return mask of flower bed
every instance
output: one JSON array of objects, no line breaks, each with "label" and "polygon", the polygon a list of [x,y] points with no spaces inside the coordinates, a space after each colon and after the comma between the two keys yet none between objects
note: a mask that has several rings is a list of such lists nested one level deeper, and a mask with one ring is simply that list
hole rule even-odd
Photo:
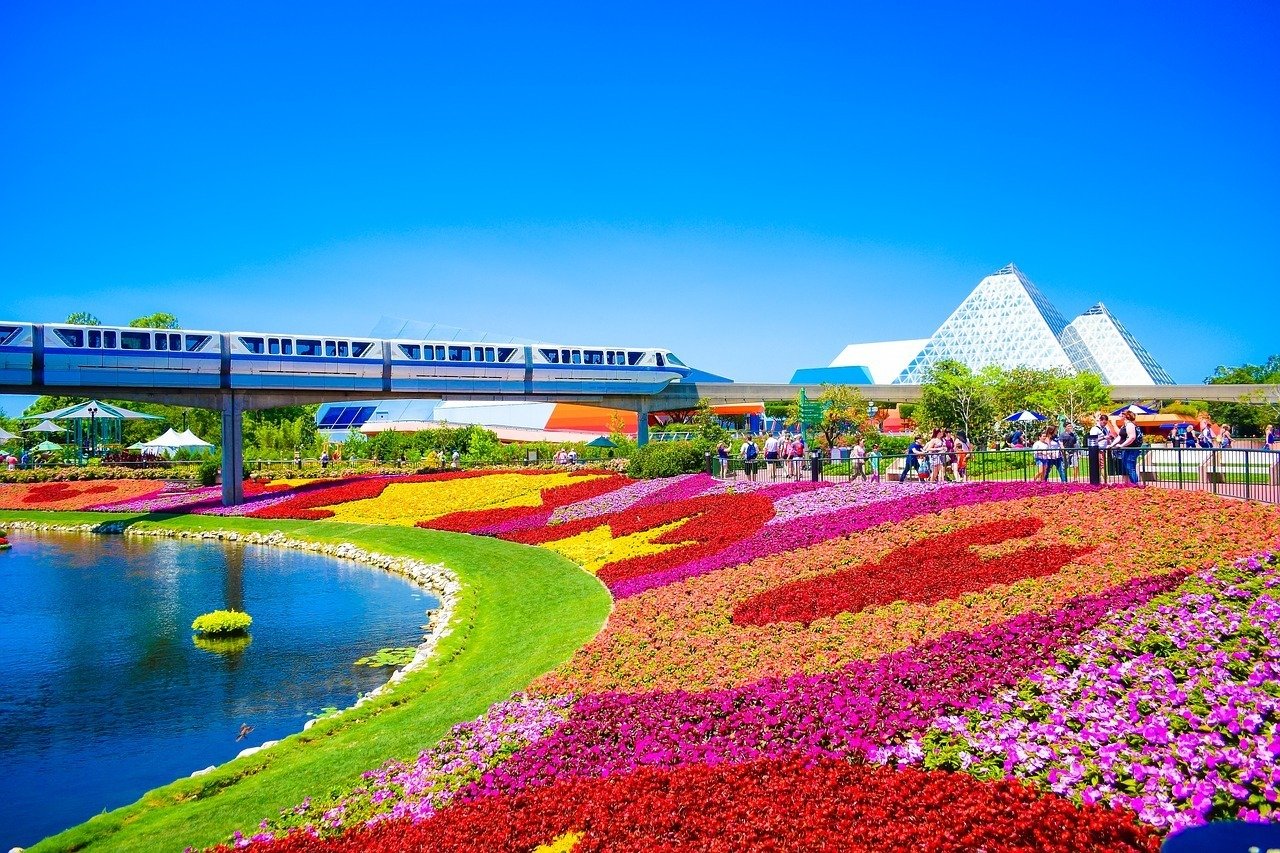
[{"label": "flower bed", "polygon": [[[922,484],[724,483],[700,474],[643,484],[603,471],[497,471],[285,484],[257,492],[259,518],[323,518],[484,534],[555,550],[598,575],[614,594],[615,607],[601,633],[528,689],[413,759],[389,762],[349,792],[303,803],[261,827],[252,843],[274,850],[416,849],[623,850],[666,844],[691,849],[929,846],[1059,849],[1152,849],[1169,829],[1227,817],[1272,821],[1280,791],[1280,559],[1280,513],[1275,508],[1189,492],[1034,483]],[[177,505],[177,493],[115,499],[119,507]],[[101,497],[51,491],[37,494],[48,502]],[[192,489],[193,508],[217,496]]]},{"label": "flower bed", "polygon": [[793,760],[661,770],[649,769],[603,781],[572,779],[509,797],[490,797],[463,803],[422,822],[381,822],[332,839],[317,839],[302,831],[260,846],[274,853],[382,851],[568,851],[739,850],[816,850],[881,851],[926,846],[936,851],[1008,850],[1067,851],[1157,851],[1159,836],[1127,816],[1092,806],[1079,806],[1014,781],[981,782],[962,774],[901,771],[829,761],[808,764]]},{"label": "flower bed", "polygon": [[0,485],[0,509],[11,509],[59,511],[75,511],[95,508],[105,503],[133,500],[160,493],[166,485],[161,481],[123,480],[102,480],[97,481],[67,482],[63,481],[31,484],[10,484]]}]

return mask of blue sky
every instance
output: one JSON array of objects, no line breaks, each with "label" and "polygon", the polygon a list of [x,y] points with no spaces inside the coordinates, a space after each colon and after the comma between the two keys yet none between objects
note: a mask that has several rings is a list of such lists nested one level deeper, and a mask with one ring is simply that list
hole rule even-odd
[{"label": "blue sky", "polygon": [[385,314],[539,339],[667,345],[696,366],[744,380],[785,381],[795,367],[825,364],[849,342],[927,336],[981,277],[1014,260],[1069,317],[1101,298],[1179,381],[1199,381],[1217,365],[1261,360],[1280,349],[1273,318],[1280,307],[1280,96],[1280,5],[1264,3],[1040,4],[528,4],[130,4],[4,4],[0,11],[0,280],[8,318],[49,321],[83,308],[111,323],[166,309],[190,327],[365,333]]}]

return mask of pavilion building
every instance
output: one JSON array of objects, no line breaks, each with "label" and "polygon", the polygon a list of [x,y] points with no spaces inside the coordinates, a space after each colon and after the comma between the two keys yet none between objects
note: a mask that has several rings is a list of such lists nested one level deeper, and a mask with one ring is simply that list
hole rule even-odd
[{"label": "pavilion building", "polygon": [[1098,373],[1107,384],[1173,384],[1172,378],[1100,301],[1068,323],[1062,314],[1013,263],[984,278],[928,339],[850,344],[825,368],[801,369],[792,381],[842,381],[831,377],[850,373],[850,367],[866,373],[872,384],[922,384],[932,366],[942,360],[956,360],[976,371],[990,365]]}]

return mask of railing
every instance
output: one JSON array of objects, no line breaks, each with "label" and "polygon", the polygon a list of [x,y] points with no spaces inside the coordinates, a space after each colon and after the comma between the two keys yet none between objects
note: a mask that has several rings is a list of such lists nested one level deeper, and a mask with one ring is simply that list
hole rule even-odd
[{"label": "railing", "polygon": [[[775,482],[803,480],[838,482],[889,480],[908,482],[931,481],[1029,481],[1043,479],[1058,482],[1091,482],[1089,449],[1081,448],[1038,458],[1032,449],[1011,449],[950,454],[886,455],[876,460],[831,459],[817,453],[800,458],[765,460],[762,455],[750,462],[737,456],[724,460],[708,456],[708,473],[721,478]],[[1131,478],[1124,450],[1097,452],[1097,483],[1106,484],[1136,483],[1143,486],[1169,489],[1206,491],[1225,496],[1280,505],[1280,452],[1259,449],[1179,448],[1150,444],[1135,451]]]}]

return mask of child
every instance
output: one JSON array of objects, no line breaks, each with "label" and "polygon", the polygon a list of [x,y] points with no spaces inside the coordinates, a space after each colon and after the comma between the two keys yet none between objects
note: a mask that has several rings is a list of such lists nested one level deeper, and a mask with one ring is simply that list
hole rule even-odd
[{"label": "child", "polygon": [[873,444],[871,451],[867,455],[867,459],[870,465],[871,473],[871,483],[880,483],[880,462],[882,458],[879,444]]}]

